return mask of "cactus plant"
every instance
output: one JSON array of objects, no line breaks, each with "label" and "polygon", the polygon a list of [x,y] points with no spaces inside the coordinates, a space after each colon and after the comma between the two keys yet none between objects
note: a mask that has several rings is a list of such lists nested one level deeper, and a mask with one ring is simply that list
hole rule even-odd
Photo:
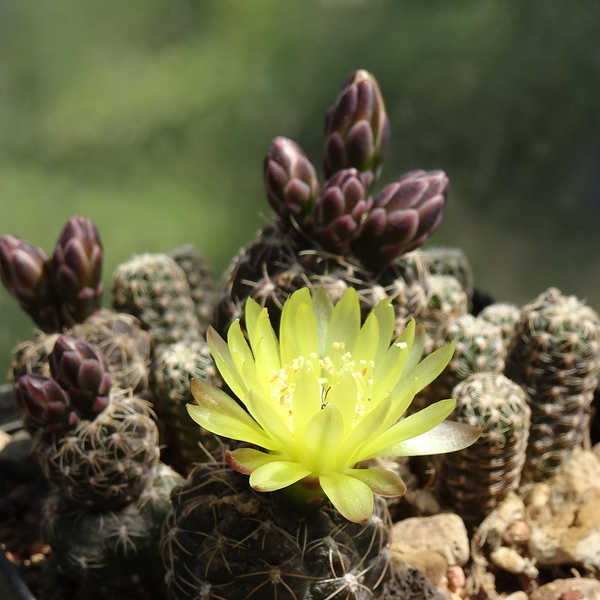
[{"label": "cactus plant", "polygon": [[388,539],[389,517],[384,501],[380,499],[376,502],[374,515],[364,524],[348,523],[334,510],[321,510],[308,515],[295,514],[280,505],[274,497],[252,491],[243,476],[224,465],[207,464],[198,466],[182,486],[175,489],[172,496],[173,510],[165,521],[162,542],[162,552],[170,600],[191,600],[195,598],[218,598],[224,600],[237,600],[241,598],[320,600],[335,597],[367,598],[377,593],[391,571],[389,551],[386,547]]},{"label": "cactus plant", "polygon": [[195,248],[190,243],[170,251],[169,255],[184,272],[190,289],[190,293],[195,306],[195,312],[200,325],[200,333],[204,335],[210,323],[218,294],[214,271],[206,258]]},{"label": "cactus plant", "polygon": [[191,419],[185,406],[193,400],[190,389],[190,379],[199,378],[213,383],[218,383],[217,372],[207,344],[203,341],[187,343],[178,343],[167,346],[156,358],[153,365],[153,397],[154,405],[160,412],[161,422],[165,430],[166,455],[162,458],[182,473],[188,473],[194,463],[206,461],[219,446],[214,435],[207,431],[202,431],[198,436],[198,427]]},{"label": "cactus plant", "polygon": [[597,384],[597,376],[600,370],[600,318],[597,313],[573,296],[564,296],[557,288],[550,288],[536,299],[522,308],[521,316],[507,356],[505,374],[523,388],[527,394],[532,413],[530,435],[526,464],[523,476],[524,480],[539,481],[549,477],[559,469],[582,441],[589,422],[589,410]]},{"label": "cactus plant", "polygon": [[144,254],[118,266],[114,274],[112,288],[114,296],[113,303],[115,310],[128,313],[139,319],[143,328],[149,332],[152,337],[156,352],[161,351],[155,347],[182,341],[196,341],[201,339],[200,326],[196,315],[189,285],[184,272],[171,257],[163,254]]},{"label": "cactus plant", "polygon": [[456,386],[452,394],[456,401],[453,417],[459,422],[482,428],[482,436],[469,447],[458,452],[445,455],[440,462],[438,482],[441,494],[470,527],[476,526],[518,486],[525,461],[531,414],[524,391],[516,384],[503,375],[484,372],[473,374]]}]

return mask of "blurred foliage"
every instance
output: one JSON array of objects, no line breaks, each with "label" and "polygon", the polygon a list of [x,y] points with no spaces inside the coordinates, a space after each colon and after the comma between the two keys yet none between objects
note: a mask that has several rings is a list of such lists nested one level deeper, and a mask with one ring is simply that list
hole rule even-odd
[{"label": "blurred foliage", "polygon": [[[105,245],[107,289],[115,266],[135,253],[164,251],[192,241],[221,272],[235,252],[270,216],[262,185],[262,158],[275,135],[295,138],[317,166],[321,164],[323,118],[349,72],[362,67],[374,73],[381,86],[392,124],[392,143],[382,176],[383,185],[411,168],[443,168],[450,176],[452,191],[445,218],[431,242],[462,247],[473,264],[477,284],[499,298],[522,304],[552,284],[600,308],[600,250],[596,241],[600,212],[600,3],[591,0],[458,0],[451,3],[438,0],[306,0],[297,3],[274,0],[109,0],[32,2],[0,0],[0,233],[16,234],[51,252],[62,225],[74,214],[82,214],[97,223]],[[0,372],[7,370],[9,348],[32,333],[31,323],[2,288],[0,292]]]}]

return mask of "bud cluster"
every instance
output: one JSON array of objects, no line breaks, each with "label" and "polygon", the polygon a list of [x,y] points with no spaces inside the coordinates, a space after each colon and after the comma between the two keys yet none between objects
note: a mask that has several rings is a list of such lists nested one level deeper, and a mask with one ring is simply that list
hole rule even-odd
[{"label": "bud cluster", "polygon": [[48,360],[52,377],[48,378],[35,374],[26,374],[20,378],[16,388],[16,398],[25,415],[26,424],[32,431],[53,434],[62,434],[74,428],[82,420],[92,420],[108,406],[111,383],[107,364],[102,354],[89,342],[61,335],[57,340]]},{"label": "bud cluster", "polygon": [[7,289],[19,302],[21,306],[44,332],[56,332],[81,322],[101,308],[103,289],[101,280],[103,257],[102,244],[96,227],[92,222],[80,215],[70,219],[62,230],[52,257],[48,256],[43,250],[20,238],[10,235],[0,237],[0,276]]},{"label": "bud cluster", "polygon": [[312,243],[323,250],[339,256],[354,258],[370,271],[379,272],[394,262],[400,255],[421,245],[440,223],[449,188],[448,179],[443,171],[412,171],[386,187],[374,198],[368,193],[380,173],[380,165],[389,140],[390,127],[382,96],[376,81],[370,73],[361,70],[351,74],[337,100],[327,113],[325,128],[325,146],[324,171],[328,179],[320,190],[315,169],[299,146],[290,139],[279,137],[274,140],[264,162],[264,178],[269,202],[278,215],[281,228],[295,240]]}]

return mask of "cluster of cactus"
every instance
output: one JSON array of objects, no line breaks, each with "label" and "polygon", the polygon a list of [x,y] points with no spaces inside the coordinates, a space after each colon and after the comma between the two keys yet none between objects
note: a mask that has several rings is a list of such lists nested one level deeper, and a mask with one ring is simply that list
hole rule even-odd
[{"label": "cluster of cactus", "polygon": [[75,216],[69,220],[61,232],[51,258],[42,249],[12,235],[4,235],[0,240],[0,275],[5,286],[39,327],[46,332],[57,332],[81,322],[101,308],[103,291],[101,279],[103,257],[101,241],[95,224],[81,216]]},{"label": "cluster of cactus", "polygon": [[[83,217],[75,217],[66,224],[52,256],[9,234],[0,240],[0,268],[3,282],[44,332],[16,347],[9,376],[44,473],[53,490],[45,505],[45,534],[65,573],[90,580],[121,579],[157,570],[161,552],[170,600],[260,598],[307,600],[378,597],[391,571],[387,546],[390,520],[385,503],[378,497],[374,516],[365,524],[349,523],[328,506],[302,515],[289,510],[273,495],[251,491],[246,478],[222,463],[223,442],[194,423],[187,412],[192,377],[219,384],[205,335],[210,322],[224,338],[232,321],[241,317],[247,297],[268,308],[275,330],[285,298],[301,287],[324,288],[334,302],[350,287],[356,288],[364,315],[382,299],[391,298],[397,333],[415,316],[419,342],[428,354],[454,340],[457,351],[440,377],[421,392],[412,410],[452,396],[458,400],[453,419],[484,430],[475,445],[437,461],[437,495],[473,528],[522,481],[538,481],[554,474],[583,440],[600,365],[600,317],[582,303],[551,289],[521,310],[509,304],[490,304],[475,317],[473,275],[463,252],[447,248],[419,248],[441,221],[449,183],[443,171],[411,171],[373,196],[390,133],[382,96],[373,75],[359,70],[350,76],[326,117],[324,171],[327,181],[320,187],[315,168],[295,142],[278,136],[265,157],[264,171],[267,199],[277,215],[232,262],[220,293],[206,260],[189,245],[167,254],[143,254],[119,266],[113,277],[114,312],[101,308],[102,248],[96,227]],[[159,442],[164,446],[163,459],[188,478],[182,486],[180,476],[159,461]]]},{"label": "cluster of cactus", "polygon": [[34,451],[51,488],[44,510],[44,534],[63,570],[67,573],[98,581],[107,577],[120,579],[153,571],[159,567],[158,538],[169,504],[170,489],[182,479],[168,467],[159,464],[158,433],[147,402],[112,386],[108,365],[102,353],[87,341],[60,334],[48,356],[50,378],[37,374],[26,374],[20,377],[16,386],[16,398],[23,411],[25,423],[35,442]]},{"label": "cluster of cactus", "polygon": [[[413,269],[414,260],[405,260],[403,255],[421,245],[440,223],[448,191],[448,179],[442,171],[413,171],[404,175],[373,197],[370,192],[377,179],[389,138],[389,123],[381,93],[374,77],[366,71],[357,71],[348,77],[337,100],[329,110],[326,118],[324,170],[327,181],[320,187],[314,167],[298,145],[290,139],[279,137],[274,140],[264,162],[264,177],[268,201],[277,214],[276,220],[259,232],[256,240],[238,254],[227,273],[225,286],[213,325],[223,335],[233,320],[239,317],[246,298],[251,297],[270,309],[271,318],[277,321],[276,315],[287,296],[300,287],[326,287],[334,299],[349,286],[358,290],[366,312],[384,296],[391,297],[397,310],[399,330],[409,317],[425,307],[426,295],[423,269]],[[407,316],[407,306],[412,305],[412,312]]]}]

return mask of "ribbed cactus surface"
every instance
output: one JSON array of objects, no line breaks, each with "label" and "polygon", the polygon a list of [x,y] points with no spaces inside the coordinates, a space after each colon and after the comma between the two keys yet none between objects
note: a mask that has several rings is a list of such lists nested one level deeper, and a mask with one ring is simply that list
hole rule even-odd
[{"label": "ribbed cactus surface", "polygon": [[453,417],[456,421],[482,428],[483,432],[476,442],[463,450],[445,455],[439,469],[438,477],[440,492],[458,514],[472,527],[480,523],[509,493],[517,488],[525,460],[531,413],[525,393],[520,387],[502,374],[476,373],[457,385],[451,393],[457,402]]},{"label": "ribbed cactus surface", "polygon": [[325,600],[334,598],[363,599],[376,597],[384,579],[389,576],[388,515],[384,502],[379,498],[375,515],[365,524],[349,523],[333,510],[321,510],[303,517],[283,508],[267,494],[258,494],[250,489],[246,478],[228,468],[213,464],[199,466],[188,478],[184,485],[175,489],[172,496],[173,511],[164,523],[162,547],[170,600],[212,599],[231,600],[258,598],[262,600]]},{"label": "ribbed cactus surface", "polygon": [[564,296],[557,288],[550,288],[524,307],[508,352],[505,373],[509,378],[521,385],[527,394],[532,413],[530,436],[524,480],[540,481],[554,474],[570,456],[574,448],[581,444],[589,421],[589,410],[600,369],[600,318],[595,311],[573,296]]},{"label": "ribbed cactus surface", "polygon": [[192,341],[201,338],[200,326],[195,313],[195,306],[191,296],[191,291],[184,272],[171,257],[163,254],[144,254],[118,266],[113,277],[112,290],[114,295],[113,304],[116,311],[128,313],[138,318],[142,325],[151,335],[156,347],[181,341]]},{"label": "ribbed cactus surface", "polygon": [[113,393],[109,405],[93,420],[80,422],[77,427],[64,436],[56,436],[50,443],[40,445],[37,451],[39,461],[46,476],[58,494],[73,506],[100,508],[111,508],[121,506],[131,501],[141,493],[149,481],[151,469],[158,462],[159,454],[157,428],[150,416],[148,403],[136,398]]}]

